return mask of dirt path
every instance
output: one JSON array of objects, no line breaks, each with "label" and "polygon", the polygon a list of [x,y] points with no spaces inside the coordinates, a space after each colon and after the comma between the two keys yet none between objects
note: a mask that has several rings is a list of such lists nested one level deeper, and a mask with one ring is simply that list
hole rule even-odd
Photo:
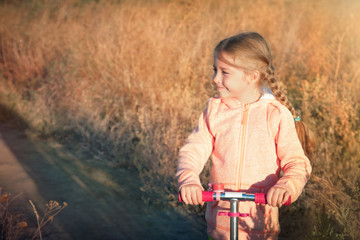
[{"label": "dirt path", "polygon": [[28,200],[31,199],[35,204],[42,211],[49,200],[55,200],[61,203],[66,201],[69,205],[55,217],[49,232],[43,239],[104,239],[108,240],[115,239],[207,239],[205,221],[195,217],[189,217],[184,213],[170,209],[156,209],[144,205],[140,198],[140,182],[135,173],[125,169],[114,168],[108,162],[97,159],[81,159],[56,141],[42,140],[29,137],[26,131],[16,130],[0,124],[0,185],[4,192],[10,192],[14,197],[17,193],[22,193],[17,201],[24,203],[18,206],[19,210],[27,213],[29,221],[35,223],[35,218]]}]

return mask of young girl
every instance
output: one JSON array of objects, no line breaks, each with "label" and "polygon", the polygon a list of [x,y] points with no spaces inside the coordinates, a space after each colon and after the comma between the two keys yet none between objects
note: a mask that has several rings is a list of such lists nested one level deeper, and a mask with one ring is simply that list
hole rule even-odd
[{"label": "young girl", "polygon": [[[274,76],[271,53],[267,44],[263,37],[255,32],[246,32],[225,39],[219,42],[214,51],[214,73],[213,80],[219,92],[219,96],[209,98],[204,110],[200,115],[197,126],[187,138],[184,146],[180,149],[176,176],[183,201],[187,204],[203,204],[201,191],[205,191],[198,177],[211,153],[212,164],[210,183],[223,183],[226,191],[239,191],[251,193],[260,192],[267,193],[267,205],[262,205],[249,201],[243,202],[239,201],[239,213],[249,213],[250,217],[239,217],[238,232],[239,239],[276,239],[280,231],[278,215],[278,208],[282,206],[291,195],[291,203],[297,200],[310,176],[312,169],[309,160],[315,145],[312,134],[296,114],[294,109],[280,89],[278,81]],[[230,218],[226,216],[219,216],[218,211],[230,211],[230,201],[215,201],[207,203],[205,217],[207,224],[207,232],[210,239],[229,239],[230,233]],[[266,82],[274,94],[266,93]],[[281,169],[284,175],[279,178]]]}]

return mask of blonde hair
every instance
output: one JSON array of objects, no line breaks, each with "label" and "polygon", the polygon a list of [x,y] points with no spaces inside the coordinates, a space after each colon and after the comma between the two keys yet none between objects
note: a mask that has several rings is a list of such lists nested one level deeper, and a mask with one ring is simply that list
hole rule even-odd
[{"label": "blonde hair", "polygon": [[[218,43],[214,50],[214,56],[227,63],[237,68],[241,68],[247,74],[257,69],[262,74],[259,82],[259,86],[264,83],[265,80],[273,92],[276,99],[289,109],[295,119],[298,116],[294,108],[286,96],[281,90],[277,79],[274,74],[274,68],[272,64],[272,58],[270,50],[264,38],[259,33],[253,32],[244,32],[224,39]],[[297,134],[307,157],[311,159],[313,151],[315,150],[316,144],[314,136],[311,130],[301,121],[296,121],[295,123]],[[225,53],[232,57],[233,62],[230,62],[223,57],[221,53]]]}]

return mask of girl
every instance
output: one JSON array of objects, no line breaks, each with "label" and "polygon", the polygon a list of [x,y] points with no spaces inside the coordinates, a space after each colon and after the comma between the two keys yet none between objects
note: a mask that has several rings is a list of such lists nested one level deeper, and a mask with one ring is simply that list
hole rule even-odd
[{"label": "girl", "polygon": [[[211,153],[212,165],[210,179],[210,183],[223,183],[226,191],[263,192],[267,193],[267,205],[256,204],[252,202],[239,202],[239,212],[249,213],[250,217],[239,217],[238,233],[239,239],[276,239],[280,231],[278,216],[278,209],[291,195],[291,202],[296,201],[309,178],[312,170],[309,159],[315,146],[312,134],[296,114],[294,109],[284,94],[280,90],[278,81],[274,76],[271,53],[267,44],[263,37],[255,32],[246,32],[225,39],[219,42],[214,51],[214,73],[213,80],[217,87],[219,95],[208,99],[205,109],[200,115],[197,126],[187,138],[184,146],[180,149],[176,176],[183,201],[187,204],[203,204],[201,194],[204,189],[200,182],[199,175]],[[215,201],[207,204],[205,216],[207,223],[207,232],[210,239],[229,239],[230,218],[225,216],[218,216],[218,211],[229,211],[231,204],[227,201]],[[266,82],[271,89],[274,95],[265,92]],[[281,169],[284,175],[279,178]]]}]

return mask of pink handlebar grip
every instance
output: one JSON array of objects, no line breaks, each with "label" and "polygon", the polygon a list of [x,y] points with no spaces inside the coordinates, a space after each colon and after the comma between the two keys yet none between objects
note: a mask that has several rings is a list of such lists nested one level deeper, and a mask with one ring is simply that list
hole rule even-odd
[{"label": "pink handlebar grip", "polygon": [[[255,193],[255,203],[266,204],[267,204],[266,195],[266,193]],[[289,196],[288,200],[282,205],[290,205],[291,203],[291,196]]]},{"label": "pink handlebar grip", "polygon": [[[214,201],[213,198],[213,192],[209,191],[202,191],[202,201],[205,202],[209,202]],[[180,190],[178,195],[179,197],[179,202],[182,202],[183,201],[181,195],[181,193]]]},{"label": "pink handlebar grip", "polygon": [[209,191],[203,191],[202,194],[202,201],[206,202],[210,202],[214,201],[213,196],[213,192]]}]

